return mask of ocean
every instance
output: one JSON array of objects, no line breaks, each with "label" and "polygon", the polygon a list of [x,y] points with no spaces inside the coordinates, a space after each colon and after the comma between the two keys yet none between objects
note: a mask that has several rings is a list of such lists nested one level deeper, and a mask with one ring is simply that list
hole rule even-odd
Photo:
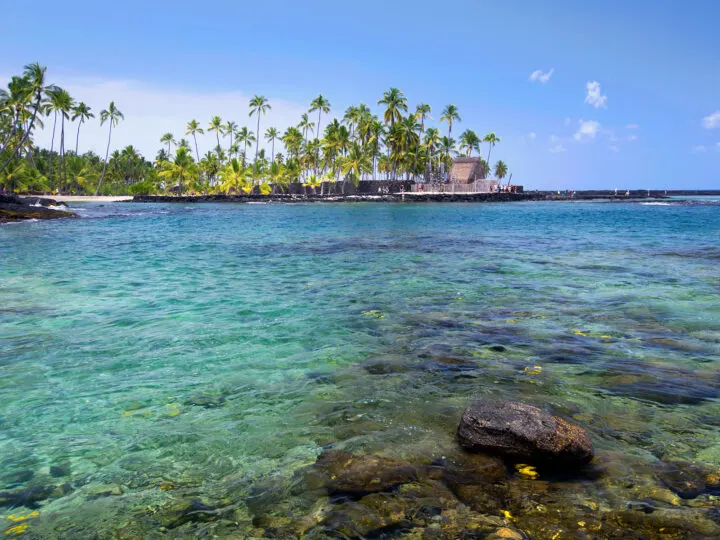
[{"label": "ocean", "polygon": [[[80,219],[0,225],[0,530],[33,538],[159,538],[163,537],[292,538],[454,538],[506,529],[535,538],[679,538],[713,536],[720,526],[720,202],[711,199],[671,200],[654,203],[547,202],[492,204],[299,203],[295,204],[75,204]],[[597,455],[588,471],[560,476],[542,471],[535,478],[510,465],[478,494],[446,479],[444,470],[466,462],[454,435],[462,412],[474,399],[509,399],[534,404],[587,429]],[[316,481],[323,458],[413,469],[412,477],[373,488],[377,473],[360,489],[332,492]]]}]

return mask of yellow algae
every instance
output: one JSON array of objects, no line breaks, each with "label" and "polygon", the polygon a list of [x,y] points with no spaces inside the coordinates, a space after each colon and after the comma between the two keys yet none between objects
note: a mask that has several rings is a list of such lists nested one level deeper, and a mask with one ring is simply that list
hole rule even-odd
[{"label": "yellow algae", "polygon": [[38,511],[34,511],[27,515],[22,515],[16,516],[13,514],[7,516],[7,519],[13,522],[21,522],[30,518],[36,517],[40,515]]},{"label": "yellow algae", "polygon": [[506,323],[515,324],[519,321],[516,319],[506,319]]},{"label": "yellow algae", "polygon": [[177,404],[166,404],[165,406],[168,410],[168,415],[172,417],[178,416],[182,411],[179,409]]},{"label": "yellow algae", "polygon": [[17,525],[10,528],[6,530],[4,534],[7,535],[20,535],[26,532],[29,528],[28,524],[22,523],[24,524]]},{"label": "yellow algae", "polygon": [[529,477],[533,479],[538,478],[539,474],[534,466],[532,466],[525,464],[516,464],[516,470],[521,474]]},{"label": "yellow algae", "polygon": [[528,366],[524,368],[525,373],[529,375],[536,375],[541,373],[542,371],[542,367],[540,366],[534,366],[532,367]]},{"label": "yellow algae", "polygon": [[365,311],[361,313],[364,315],[370,317],[374,317],[379,319],[383,319],[384,318],[384,314],[378,310],[368,310],[370,311]]},{"label": "yellow algae", "polygon": [[164,481],[160,483],[159,488],[164,491],[170,491],[176,488],[175,484],[171,481]]},{"label": "yellow algae", "polygon": [[573,333],[580,336],[587,337],[588,335],[587,333],[580,330],[574,330]]}]

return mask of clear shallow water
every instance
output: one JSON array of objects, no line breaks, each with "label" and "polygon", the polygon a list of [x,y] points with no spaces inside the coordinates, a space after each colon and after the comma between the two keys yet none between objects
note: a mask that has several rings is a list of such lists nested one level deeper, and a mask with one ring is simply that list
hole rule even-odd
[{"label": "clear shallow water", "polygon": [[[658,464],[681,461],[717,471],[720,466],[720,206],[560,203],[403,205],[393,204],[135,205],[76,205],[83,219],[0,226],[0,493],[1,528],[16,526],[7,516],[28,515],[26,537],[91,537],[216,534],[239,537],[273,533],[266,523],[286,523],[332,503],[307,488],[301,474],[328,448],[422,464],[458,453],[454,434],[461,411],[477,396],[516,399],[538,404],[585,426],[595,442],[600,475],[555,485],[553,499],[543,506],[565,513],[576,511],[578,496],[609,513],[662,489],[666,500],[673,495],[655,474]],[[693,499],[654,502],[706,531],[716,502],[710,494]],[[168,509],[193,498],[216,512],[201,519],[167,519]],[[513,524],[542,539],[549,517],[528,514]],[[507,489],[527,480],[510,474]]]}]

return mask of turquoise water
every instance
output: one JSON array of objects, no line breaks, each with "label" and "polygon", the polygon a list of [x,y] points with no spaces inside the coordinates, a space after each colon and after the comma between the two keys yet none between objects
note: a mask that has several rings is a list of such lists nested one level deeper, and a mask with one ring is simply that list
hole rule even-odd
[{"label": "turquoise water", "polygon": [[[654,474],[658,464],[684,462],[716,472],[720,466],[720,204],[518,203],[499,205],[447,204],[253,204],[241,205],[77,204],[81,219],[0,226],[0,493],[0,531],[18,525],[6,516],[29,516],[24,536],[74,538],[220,535],[229,537],[280,536],[267,520],[285,524],[335,502],[306,488],[301,476],[325,449],[380,455],[410,463],[426,463],[458,453],[454,432],[463,409],[477,396],[516,399],[540,405],[587,428],[596,446],[596,475],[555,485],[542,528],[555,507],[573,513],[579,496],[609,515],[633,500],[647,500],[706,531],[717,514],[717,499],[711,493],[680,500]],[[188,499],[199,500],[214,511],[179,522],[166,519],[167,509]],[[512,525],[542,539],[540,518],[520,514]],[[509,472],[507,486],[531,481]],[[542,475],[526,489],[547,485]]]}]

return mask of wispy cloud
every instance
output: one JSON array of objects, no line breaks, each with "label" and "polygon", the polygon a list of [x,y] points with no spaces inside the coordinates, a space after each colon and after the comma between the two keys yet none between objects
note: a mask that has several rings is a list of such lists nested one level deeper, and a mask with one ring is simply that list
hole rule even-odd
[{"label": "wispy cloud", "polygon": [[637,124],[633,123],[626,125],[626,129],[631,130],[636,130],[640,128],[641,127]]},{"label": "wispy cloud", "polygon": [[712,129],[717,128],[720,124],[720,111],[716,111],[703,118],[702,121],[703,126],[707,129]]},{"label": "wispy cloud", "polygon": [[612,151],[615,152],[620,152],[620,148],[619,147],[615,145],[612,145],[608,148]]},{"label": "wispy cloud", "polygon": [[585,103],[588,103],[597,109],[598,108],[607,108],[607,95],[602,95],[600,83],[596,81],[586,82],[586,94]]},{"label": "wispy cloud", "polygon": [[552,153],[562,153],[567,151],[567,150],[562,143],[558,137],[554,135],[550,135],[550,146],[549,151]]},{"label": "wispy cloud", "polygon": [[594,139],[600,130],[601,126],[599,122],[593,120],[585,121],[581,119],[579,122],[580,126],[577,131],[574,135],[574,139],[578,141],[586,140],[590,140]]},{"label": "wispy cloud", "polygon": [[571,119],[570,117],[566,117],[564,121],[564,126],[566,127],[570,125],[571,123]]},{"label": "wispy cloud", "polygon": [[534,140],[536,137],[536,133],[534,132],[529,132],[527,136],[530,140]]},{"label": "wispy cloud", "polygon": [[543,72],[542,70],[537,70],[531,73],[529,80],[533,82],[538,82],[544,84],[548,82],[552,76],[554,72],[554,67],[547,72]]},{"label": "wispy cloud", "polygon": [[[697,145],[692,148],[692,153],[702,153],[706,152],[707,148],[703,145]],[[717,144],[720,146],[720,143]]]},{"label": "wispy cloud", "polygon": [[638,136],[634,134],[631,134],[626,137],[626,139],[627,141],[632,142],[636,141],[638,138]]}]

